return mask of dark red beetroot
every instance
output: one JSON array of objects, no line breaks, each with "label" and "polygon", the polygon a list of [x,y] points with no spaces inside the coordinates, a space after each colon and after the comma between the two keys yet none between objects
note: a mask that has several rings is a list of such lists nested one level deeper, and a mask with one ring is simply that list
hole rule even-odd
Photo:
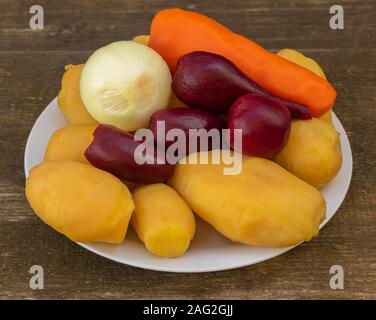
[{"label": "dark red beetroot", "polygon": [[[181,108],[172,108],[157,110],[151,117],[150,128],[153,133],[157,143],[159,144],[164,142],[166,147],[170,146],[175,141],[166,141],[168,140],[157,141],[158,134],[157,123],[163,121],[166,134],[172,129],[181,129],[185,134],[186,139],[187,153],[189,153],[189,129],[203,129],[207,131],[214,129],[219,130],[219,136],[221,136],[222,130],[226,128],[226,121],[220,119],[208,112],[192,108]],[[204,146],[197,145],[197,150],[190,150],[193,152],[210,150],[213,148],[211,139],[206,149]]]},{"label": "dark red beetroot", "polygon": [[[290,131],[291,121],[291,116],[286,106],[268,98],[254,94],[251,94],[240,97],[230,108],[228,118],[228,127],[230,130],[230,137],[227,137],[232,148],[242,153],[259,157],[270,158],[277,154],[282,149],[286,142]],[[237,150],[236,146],[234,147],[234,129],[242,129],[242,150]]]},{"label": "dark red beetroot", "polygon": [[[166,164],[157,164],[157,151],[154,147],[154,152],[146,152],[143,154],[135,149],[144,142],[134,141],[133,135],[109,125],[99,125],[94,132],[94,139],[85,152],[85,156],[93,166],[111,173],[119,178],[134,182],[145,183],[154,183],[163,182],[169,179],[173,173],[174,167],[164,161]],[[135,157],[141,157],[148,160],[146,163],[141,165],[135,161]]]},{"label": "dark red beetroot", "polygon": [[302,119],[310,119],[311,115],[309,109],[302,105],[276,97],[259,86],[245,75],[230,61],[222,56],[207,52],[197,51],[184,55],[179,59],[176,70],[173,76],[172,88],[177,97],[183,102],[189,106],[206,110],[215,113],[222,113],[226,112],[236,99],[246,94],[255,93],[268,97],[287,106],[290,110],[292,117]]}]

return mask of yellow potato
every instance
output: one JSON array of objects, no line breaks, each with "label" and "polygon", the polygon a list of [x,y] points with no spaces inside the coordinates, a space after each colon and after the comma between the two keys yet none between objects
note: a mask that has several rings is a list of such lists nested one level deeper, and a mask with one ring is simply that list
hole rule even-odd
[{"label": "yellow potato", "polygon": [[148,45],[148,44],[150,37],[149,35],[137,35],[139,36],[135,36],[132,40],[136,42],[141,44]]},{"label": "yellow potato", "polygon": [[301,179],[307,182],[317,188],[320,188],[336,176],[341,166],[342,160],[339,135],[331,123],[321,119],[313,119],[304,121],[299,120],[292,122],[290,135],[287,144],[277,155],[274,159],[274,161]]},{"label": "yellow potato", "polygon": [[131,219],[131,224],[137,233],[139,238],[143,241],[146,247],[151,253],[164,257],[177,257],[183,255],[187,250],[195,232],[195,221],[193,213],[188,206],[175,190],[162,183],[142,186],[137,187],[133,192],[136,209]]},{"label": "yellow potato", "polygon": [[324,72],[318,63],[312,59],[295,50],[289,49],[282,49],[284,50],[280,50],[277,54],[282,57],[311,71],[321,77],[326,79],[325,73]]},{"label": "yellow potato", "polygon": [[[45,161],[52,160],[71,160],[80,162],[90,164],[84,155],[87,148],[93,140],[93,133],[97,126],[97,124],[78,124],[76,125],[70,125],[55,132],[51,137],[47,146],[44,159]],[[133,190],[138,184],[131,181],[121,180],[128,188],[129,190]]]},{"label": "yellow potato", "polygon": [[46,161],[32,169],[26,181],[26,196],[33,210],[45,223],[74,241],[85,242],[98,241],[112,243],[119,243],[123,242],[134,206],[132,197],[128,189],[120,180],[108,173],[83,163],[67,160],[57,160],[53,161]]},{"label": "yellow potato", "polygon": [[87,148],[93,140],[93,133],[97,126],[96,124],[81,124],[77,125],[71,125],[58,130],[51,137],[48,144],[45,154],[45,160],[72,160],[81,162],[85,163],[89,163],[85,157],[84,153]]},{"label": "yellow potato", "polygon": [[176,166],[174,174],[169,183],[183,198],[196,214],[213,226],[217,231],[233,241],[251,245],[280,247],[297,244],[303,241],[307,241],[318,234],[320,223],[324,220],[326,209],[324,198],[318,190],[288,172],[270,160],[243,155],[242,168],[239,175],[224,175],[225,163],[211,164],[211,158],[218,155],[219,150],[208,152],[209,164],[188,164],[197,155],[193,154],[188,156],[187,164],[180,163]]},{"label": "yellow potato", "polygon": [[[330,110],[320,118],[315,118],[311,120],[296,120],[292,122],[290,135],[287,143],[284,148],[274,159],[277,163],[298,177],[318,188],[322,187],[336,176],[341,166],[342,158],[339,135],[336,131],[332,123],[332,111]],[[324,78],[326,78],[324,73],[320,66],[313,60],[294,50],[284,49],[277,54],[311,71]]]},{"label": "yellow potato", "polygon": [[319,119],[325,120],[326,121],[330,123],[332,123],[332,110],[330,109],[329,111],[322,115]]},{"label": "yellow potato", "polygon": [[60,109],[65,116],[68,120],[70,124],[80,124],[84,123],[97,124],[97,121],[93,119],[87,110],[81,98],[80,93],[80,87],[79,85],[83,64],[75,65],[70,64],[65,67],[65,72],[63,76],[61,85],[61,89],[58,95],[58,104]]}]

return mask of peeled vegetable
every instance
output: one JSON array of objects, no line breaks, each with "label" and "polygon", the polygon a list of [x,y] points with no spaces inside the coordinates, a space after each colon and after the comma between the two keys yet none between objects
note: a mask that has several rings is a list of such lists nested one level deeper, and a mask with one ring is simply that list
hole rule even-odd
[{"label": "peeled vegetable", "polygon": [[33,210],[45,223],[74,241],[85,242],[98,241],[112,243],[119,243],[123,242],[131,215],[134,209],[132,197],[126,186],[119,180],[110,174],[84,163],[66,160],[57,160],[55,161],[46,161],[32,169],[26,181],[26,196]]},{"label": "peeled vegetable", "polygon": [[323,115],[318,119],[321,119],[327,121],[330,123],[332,123],[332,110],[329,110],[328,112]]},{"label": "peeled vegetable", "polygon": [[192,211],[176,191],[164,184],[154,184],[150,185],[137,187],[133,192],[136,209],[131,219],[131,224],[137,233],[139,238],[143,241],[146,247],[150,252],[163,257],[177,257],[183,255],[187,250],[195,232],[195,219]]},{"label": "peeled vegetable", "polygon": [[70,65],[65,66],[65,72],[63,76],[61,85],[61,89],[58,95],[58,104],[60,109],[67,119],[70,124],[97,123],[93,118],[88,112],[81,98],[80,93],[79,86],[82,69],[84,65],[83,64],[75,65],[70,64]]},{"label": "peeled vegetable", "polygon": [[172,86],[173,91],[181,101],[190,106],[207,110],[216,113],[222,113],[227,111],[237,98],[249,93],[256,93],[260,95],[268,97],[287,106],[291,111],[292,116],[295,118],[307,119],[311,118],[309,109],[304,106],[276,97],[259,86],[245,75],[230,61],[219,55],[208,52],[197,51],[184,55],[179,59],[176,70],[173,77]]},{"label": "peeled vegetable", "polygon": [[192,107],[204,109],[211,112],[218,113],[226,112],[234,101],[239,97],[252,91],[258,90],[261,91],[258,87],[249,82],[243,73],[232,63],[223,57],[212,53],[196,51],[185,55],[179,59],[176,70],[173,77],[172,86],[173,91],[180,100],[186,104]]},{"label": "peeled vegetable", "polygon": [[[179,129],[183,131],[185,135],[184,142],[188,153],[189,151],[189,147],[191,143],[189,137],[189,129],[195,129],[199,130],[202,129],[208,132],[213,129],[217,130],[219,138],[222,136],[222,129],[226,128],[226,123],[224,120],[220,119],[209,113],[201,110],[190,108],[169,108],[167,109],[159,110],[154,113],[151,118],[150,127],[158,144],[164,143],[168,147],[174,142],[163,139],[162,141],[158,141],[158,124],[163,123],[164,129],[166,133],[162,136],[165,138],[167,133],[174,129]],[[209,146],[197,145],[194,152],[199,151],[209,150],[213,147],[211,139],[208,143]],[[181,140],[176,143],[180,144]]]},{"label": "peeled vegetable", "polygon": [[[335,177],[341,167],[342,159],[341,149],[339,135],[335,129],[331,121],[331,109],[325,114],[320,118],[304,121],[293,121],[291,127],[290,136],[286,145],[278,155],[274,159],[274,161],[301,179],[318,188],[323,186]],[[296,51],[286,49],[278,53],[295,62],[325,77],[324,73],[318,64],[310,58],[308,58]]]},{"label": "peeled vegetable", "polygon": [[132,40],[138,43],[146,45],[148,44],[150,36],[148,35],[137,35],[139,36],[135,36]]},{"label": "peeled vegetable", "polygon": [[[82,124],[78,125],[70,125],[56,131],[51,137],[47,146],[44,159],[45,161],[52,160],[71,160],[89,164],[91,163],[85,158],[85,152],[93,140],[94,138],[93,134],[98,125],[96,124]],[[131,190],[133,189],[138,185],[136,183],[124,180],[121,181]]]},{"label": "peeled vegetable", "polygon": [[246,76],[268,91],[279,97],[305,106],[309,108],[312,116],[317,117],[328,111],[334,104],[336,97],[336,92],[329,82],[319,77],[313,73],[285,59],[266,50],[254,42],[242,36],[232,32],[228,29],[214,20],[195,12],[178,9],[166,9],[158,12],[152,22],[148,46],[157,51],[169,65],[170,69],[174,74],[179,57],[195,51],[205,51],[218,54],[233,62]]},{"label": "peeled vegetable", "polygon": [[242,169],[239,175],[223,175],[225,163],[212,164],[211,160],[220,150],[209,151],[209,164],[190,164],[189,158],[198,156],[191,153],[186,160],[187,164],[178,164],[169,183],[182,197],[194,212],[210,224],[219,232],[233,241],[251,245],[280,247],[297,244],[303,241],[307,241],[318,234],[320,223],[324,220],[326,210],[324,198],[318,190],[288,172],[270,160],[253,157],[243,156]]},{"label": "peeled vegetable", "polygon": [[300,66],[309,70],[317,75],[322,78],[326,79],[324,72],[318,63],[312,59],[295,50],[289,49],[283,49],[278,52],[277,55],[282,57]]},{"label": "peeled vegetable", "polygon": [[157,110],[167,107],[171,92],[171,76],[167,64],[156,52],[147,46],[133,41],[118,41],[96,50],[90,57],[83,68],[80,84],[80,91],[82,99],[89,113],[100,123],[112,125],[126,131],[134,131],[140,128],[147,127],[152,113]]},{"label": "peeled vegetable", "polygon": [[306,121],[294,121],[291,126],[290,136],[285,147],[275,156],[274,161],[296,176],[314,186],[320,188],[336,176],[341,166],[342,160],[340,142],[338,133],[330,122],[322,119],[313,119]]},{"label": "peeled vegetable", "polygon": [[51,137],[47,146],[44,159],[47,160],[70,160],[88,163],[87,159],[85,158],[84,153],[92,141],[93,139],[93,133],[98,124],[81,124],[79,125],[71,125],[58,130]]},{"label": "peeled vegetable", "polygon": [[[168,163],[163,155],[158,154],[157,150],[154,146],[154,142],[148,149],[147,142],[135,141],[134,136],[131,134],[120,130],[112,126],[106,125],[99,125],[94,132],[94,139],[85,152],[85,156],[90,163],[96,167],[111,173],[119,178],[132,182],[147,183],[154,183],[163,182],[170,178],[173,173],[174,167]],[[143,160],[138,163],[135,159]]]},{"label": "peeled vegetable", "polygon": [[[283,148],[288,138],[291,122],[290,114],[288,110],[284,105],[265,97],[255,94],[250,94],[240,97],[231,107],[228,116],[228,127],[230,131],[229,141],[232,148],[237,151],[245,154],[267,158],[271,158]],[[235,129],[241,129],[242,145],[240,151],[234,144],[234,139]]]}]

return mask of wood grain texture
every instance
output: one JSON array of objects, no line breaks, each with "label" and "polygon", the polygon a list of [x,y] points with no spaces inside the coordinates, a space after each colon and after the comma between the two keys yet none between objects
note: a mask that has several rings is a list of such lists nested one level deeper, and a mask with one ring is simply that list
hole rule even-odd
[{"label": "wood grain texture", "polygon": [[[319,0],[301,1],[296,0],[280,1],[249,0],[229,1],[150,1],[126,0],[38,1],[45,9],[45,31],[33,31],[29,29],[29,9],[33,1],[0,0],[0,235],[0,299],[74,298],[150,299],[199,298],[259,299],[343,298],[376,299],[376,147],[376,6],[374,1],[360,0],[340,1],[345,10],[345,29],[334,31],[328,26],[330,1]],[[97,48],[112,41],[130,38],[137,34],[147,33],[152,16],[160,9],[175,6],[197,10],[217,19],[232,29],[257,41],[270,50],[278,50],[286,47],[298,49],[317,60],[323,67],[339,94],[335,110],[349,136],[354,156],[354,173],[349,193],[339,211],[316,239],[274,259],[255,265],[231,271],[202,274],[178,274],[154,272],[121,265],[92,254],[63,237],[42,223],[29,208],[24,195],[23,159],[26,140],[33,123],[44,108],[57,94],[64,64],[82,62]],[[45,270],[45,290],[29,290],[29,267],[34,264],[41,264]],[[334,264],[341,264],[345,271],[345,289],[336,291],[329,288],[329,267]]]}]

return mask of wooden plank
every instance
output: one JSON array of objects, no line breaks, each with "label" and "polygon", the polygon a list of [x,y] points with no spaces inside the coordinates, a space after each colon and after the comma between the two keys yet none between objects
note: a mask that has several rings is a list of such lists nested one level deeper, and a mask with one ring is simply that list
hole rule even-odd
[{"label": "wooden plank", "polygon": [[[363,234],[370,234],[371,228],[353,229],[348,222],[352,217],[351,201],[346,202],[344,208],[324,230],[321,236],[310,243],[305,244],[281,256],[260,264],[226,272],[202,274],[179,274],[154,272],[125,266],[97,256],[79,247],[47,227],[37,220],[32,224],[22,224],[16,223],[0,224],[0,232],[4,236],[0,244],[1,254],[1,263],[5,266],[0,272],[1,283],[0,290],[0,298],[116,298],[140,298],[145,299],[164,298],[294,298],[374,298],[374,292],[376,275],[372,253],[376,250],[374,242],[365,244]],[[45,272],[45,289],[37,291],[29,290],[28,285],[29,278],[28,269],[35,264],[43,265]],[[331,290],[329,286],[329,267],[334,264],[341,264],[345,271],[345,290],[340,291]],[[357,225],[356,217],[351,225]]]},{"label": "wooden plank", "polygon": [[[105,6],[86,1],[66,1],[62,2],[46,1],[40,2],[45,10],[45,29],[41,31],[31,31],[28,25],[29,17],[28,10],[30,3],[18,2],[0,13],[1,28],[0,39],[0,46],[1,50],[25,49],[30,50],[49,50],[57,48],[61,50],[93,50],[110,42],[119,40],[130,39],[135,35],[148,33],[151,19],[158,10],[173,6],[174,1],[168,1],[160,2],[156,5],[149,1],[114,1]],[[344,30],[337,31],[329,29],[329,3],[312,1],[303,6],[297,2],[270,2],[271,6],[262,1],[237,1],[236,9],[230,5],[231,1],[223,1],[225,7],[216,5],[216,1],[193,3],[195,9],[207,14],[221,22],[230,28],[258,42],[269,49],[286,47],[305,48],[334,48],[375,47],[376,32],[373,27],[376,13],[375,6],[366,2],[360,4],[352,1],[345,2],[344,7],[346,11],[346,26]],[[182,2],[181,7],[186,8],[193,4],[189,2]],[[16,36],[18,41],[13,41]]]}]

